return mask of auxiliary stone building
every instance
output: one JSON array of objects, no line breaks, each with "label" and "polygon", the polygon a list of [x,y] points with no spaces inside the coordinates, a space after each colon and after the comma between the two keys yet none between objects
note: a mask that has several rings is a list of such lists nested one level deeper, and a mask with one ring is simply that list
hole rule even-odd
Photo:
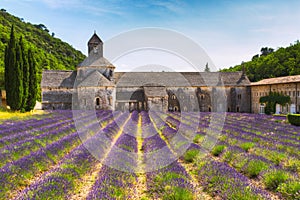
[{"label": "auxiliary stone building", "polygon": [[76,71],[67,71],[47,70],[43,71],[41,87],[42,91],[42,109],[97,109],[131,111],[136,110],[140,111],[144,110],[175,111],[195,111],[208,112],[218,111],[241,112],[251,112],[251,84],[244,72],[223,72],[219,73],[215,72],[141,72],[115,72],[115,67],[107,60],[103,56],[103,42],[95,33],[88,43],[88,47],[89,55],[83,62],[78,65]]},{"label": "auxiliary stone building", "polygon": [[251,83],[251,92],[252,112],[257,113],[264,113],[265,109],[265,104],[259,102],[259,99],[263,96],[267,96],[271,92],[276,92],[285,95],[290,96],[291,100],[291,102],[290,103],[283,106],[278,104],[276,106],[276,114],[287,113],[299,113],[300,109],[300,75],[296,75],[294,76],[290,76],[273,78],[265,79],[262,80],[257,82]]}]

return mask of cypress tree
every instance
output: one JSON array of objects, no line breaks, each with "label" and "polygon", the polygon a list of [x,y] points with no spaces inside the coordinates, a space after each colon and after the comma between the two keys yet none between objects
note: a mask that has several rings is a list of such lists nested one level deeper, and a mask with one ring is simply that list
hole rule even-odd
[{"label": "cypress tree", "polygon": [[36,68],[36,64],[34,59],[32,50],[30,48],[28,51],[28,57],[29,75],[28,93],[28,96],[25,110],[28,111],[32,110],[34,107],[36,103],[37,95],[37,83]]},{"label": "cypress tree", "polygon": [[10,91],[10,84],[8,84],[10,79],[10,74],[12,74],[8,71],[12,68],[9,67],[9,58],[10,56],[8,52],[9,52],[8,50],[9,46],[7,45],[5,48],[4,66],[5,67],[4,78],[5,81],[4,84],[6,92],[7,103],[8,103],[8,99],[10,99],[9,97],[10,93],[7,91]]},{"label": "cypress tree", "polygon": [[7,103],[13,111],[14,110],[19,110],[22,108],[23,94],[23,58],[22,51],[20,46],[16,41],[16,39],[14,33],[14,27],[12,26],[10,35],[10,39],[5,51],[5,83],[6,97]]},{"label": "cypress tree", "polygon": [[5,84],[6,96],[7,104],[11,106],[13,103],[14,99],[13,95],[13,91],[15,87],[15,83],[13,81],[13,77],[12,77],[14,73],[13,67],[16,65],[16,44],[14,32],[14,26],[12,26],[10,35],[10,39],[7,46],[6,45],[5,56]]},{"label": "cypress tree", "polygon": [[13,92],[14,100],[12,105],[9,106],[11,106],[13,110],[20,110],[22,109],[23,97],[23,57],[20,45],[18,42],[16,45],[16,64],[13,69],[14,69],[14,72],[12,76],[15,83],[15,88],[13,88]]},{"label": "cypress tree", "polygon": [[25,45],[21,36],[20,40],[19,45],[20,43],[20,48],[22,53],[22,57],[23,67],[22,65],[23,71],[22,69],[23,75],[23,96],[21,108],[23,110],[25,109],[26,111],[26,107],[28,95],[29,79],[29,68],[28,64],[27,55],[25,51]]}]

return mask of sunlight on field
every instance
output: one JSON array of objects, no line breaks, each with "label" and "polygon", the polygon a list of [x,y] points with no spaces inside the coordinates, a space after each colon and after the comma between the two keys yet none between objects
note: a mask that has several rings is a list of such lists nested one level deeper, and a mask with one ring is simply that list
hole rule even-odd
[{"label": "sunlight on field", "polygon": [[9,111],[0,110],[0,121],[12,119],[22,119],[30,117],[34,115],[41,115],[46,113],[45,111],[41,110],[36,110],[24,113],[19,112],[15,112]]}]

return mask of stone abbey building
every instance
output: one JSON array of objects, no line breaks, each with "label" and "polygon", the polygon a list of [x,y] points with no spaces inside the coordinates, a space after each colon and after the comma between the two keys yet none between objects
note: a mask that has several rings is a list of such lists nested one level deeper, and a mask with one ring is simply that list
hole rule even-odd
[{"label": "stone abbey building", "polygon": [[130,111],[136,110],[185,111],[192,111],[211,112],[218,111],[241,112],[251,112],[251,84],[245,73],[241,72],[153,72],[115,72],[115,67],[107,60],[103,56],[103,42],[95,33],[88,42],[88,46],[89,56],[81,63],[77,67],[77,71],[67,71],[47,70],[43,71],[41,87],[42,91],[42,109],[98,109]]}]

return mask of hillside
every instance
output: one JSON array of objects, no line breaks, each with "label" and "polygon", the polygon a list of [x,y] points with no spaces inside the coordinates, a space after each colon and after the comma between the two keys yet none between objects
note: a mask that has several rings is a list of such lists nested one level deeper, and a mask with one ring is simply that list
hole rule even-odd
[{"label": "hillside", "polygon": [[[261,49],[261,54],[254,55],[251,61],[245,62],[244,61],[244,65],[246,69],[246,73],[250,80],[253,82],[261,80],[265,78],[269,78],[286,76],[293,75],[300,75],[300,42],[296,41],[295,43],[290,45],[290,46],[285,48],[281,47],[275,51],[271,48],[265,47]],[[238,65],[230,68],[228,69],[224,69],[220,71],[242,71],[242,65]]]},{"label": "hillside", "polygon": [[15,28],[15,34],[18,39],[22,35],[25,40],[25,44],[33,49],[35,56],[38,68],[38,74],[39,82],[41,77],[41,73],[43,69],[58,69],[65,70],[67,69],[72,70],[86,57],[81,52],[75,49],[67,43],[62,41],[54,36],[54,33],[50,33],[46,26],[42,24],[35,25],[25,21],[8,13],[5,9],[1,9],[0,14],[0,88],[3,88],[4,84],[3,80],[4,68],[4,55],[5,47],[9,39],[10,31],[13,24]]}]

